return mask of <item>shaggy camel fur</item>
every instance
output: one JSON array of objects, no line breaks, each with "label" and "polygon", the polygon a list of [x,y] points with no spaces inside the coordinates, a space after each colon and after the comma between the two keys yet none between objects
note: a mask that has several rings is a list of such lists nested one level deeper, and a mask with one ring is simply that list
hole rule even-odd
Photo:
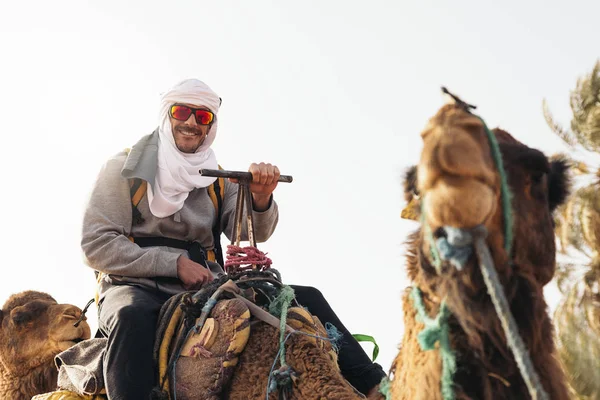
[{"label": "shaggy camel fur", "polygon": [[0,312],[0,399],[21,400],[30,400],[34,395],[50,391],[56,388],[58,375],[53,358],[79,341],[90,338],[90,326],[83,320],[77,328],[72,325],[80,318],[82,310],[75,306],[66,304],[59,304],[49,294],[33,291],[26,291],[11,296],[6,302]]},{"label": "shaggy camel fur", "polygon": [[[262,400],[266,398],[271,368],[276,360],[276,370],[280,367],[279,351],[280,331],[262,321],[251,318],[248,307],[238,299],[220,300],[214,307],[201,332],[191,335],[185,342],[176,368],[177,374],[176,384],[177,398],[193,400],[217,400],[222,398],[232,400]],[[292,307],[288,310],[286,324],[299,333],[293,333],[286,342],[285,362],[293,372],[292,384],[286,398],[290,400],[321,400],[357,400],[366,398],[344,379],[337,364],[337,354],[329,340],[327,332],[319,320],[301,307]],[[279,399],[278,389],[268,395],[272,399]],[[375,394],[370,399],[382,398]]]},{"label": "shaggy camel fur", "polygon": [[[438,111],[421,134],[424,144],[419,166],[410,170],[405,181],[406,201],[425,202],[426,220],[435,239],[445,235],[444,226],[469,229],[481,223],[488,229],[487,243],[514,317],[545,391],[555,400],[568,399],[565,377],[556,357],[552,326],[542,289],[553,277],[555,270],[555,242],[552,217],[553,210],[564,201],[567,194],[566,163],[559,161],[550,162],[542,153],[519,142],[506,132],[498,129],[492,130],[499,143],[512,194],[513,228],[514,238],[511,255],[504,250],[504,229],[499,175],[482,122],[458,104],[447,104]],[[456,399],[526,399],[530,398],[485,286],[476,258],[472,255],[461,272],[447,262],[443,262],[440,274],[432,267],[430,245],[420,228],[408,239],[407,272],[413,284],[419,288],[429,317],[436,317],[444,298],[451,313],[449,321],[450,343],[456,357],[457,368],[453,378],[453,389]],[[423,352],[416,337],[425,326],[419,321],[408,289],[403,298],[405,332],[399,353],[392,366],[393,374],[391,392],[393,399],[442,399],[440,388],[442,365],[439,348]]]},{"label": "shaggy camel fur", "polygon": [[[354,389],[343,377],[337,365],[337,357],[331,357],[333,353],[330,342],[302,335],[294,335],[286,342],[286,361],[292,368],[297,375],[297,380],[293,385],[292,390],[286,398],[290,400],[353,400],[366,399],[363,395]],[[262,400],[266,398],[269,373],[273,362],[277,355],[279,339],[279,330],[261,322],[254,325],[247,345],[240,357],[239,365],[234,374],[227,398],[231,400]],[[304,322],[298,325],[293,320],[289,320],[292,327],[310,334],[327,337],[327,333],[319,322],[315,324]],[[269,398],[274,400],[280,398],[278,392],[272,392]],[[375,395],[368,398],[372,399],[380,397]]]}]

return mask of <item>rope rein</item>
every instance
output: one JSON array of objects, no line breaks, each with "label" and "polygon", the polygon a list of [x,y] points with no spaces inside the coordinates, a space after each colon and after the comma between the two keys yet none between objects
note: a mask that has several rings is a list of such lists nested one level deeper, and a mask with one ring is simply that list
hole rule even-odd
[{"label": "rope rein", "polygon": [[[333,338],[310,334],[302,331],[296,330],[296,331],[288,333],[285,337],[276,355],[270,371],[268,384],[267,385],[267,389],[266,400],[269,400],[269,393],[277,389],[278,384],[276,382],[274,385],[275,379],[271,381],[271,376],[276,378],[278,374],[278,370],[275,370],[277,360],[280,356],[281,350],[285,348],[285,344],[288,340],[293,334],[297,334],[322,340],[331,342],[335,342],[338,338]],[[291,380],[295,379],[295,372]]]},{"label": "rope rein", "polygon": [[[442,260],[450,262],[459,271],[463,269],[472,253],[474,246],[483,278],[507,340],[508,345],[514,356],[515,360],[530,394],[533,400],[545,400],[550,399],[541,384],[526,347],[519,333],[519,329],[510,311],[510,307],[499,279],[489,250],[485,241],[487,234],[486,228],[482,225],[470,230],[445,226],[446,236],[435,239],[431,230],[425,219],[424,200],[423,203],[421,217],[425,238],[429,244],[433,264],[438,274],[441,273]],[[442,360],[442,376],[441,389],[444,400],[453,400],[455,396],[452,389],[453,375],[456,370],[456,361],[450,345],[448,320],[451,314],[443,300],[438,315],[433,319],[428,317],[418,288],[413,287],[412,294],[413,304],[418,313],[418,319],[425,324],[424,330],[419,333],[418,338],[422,350],[429,350],[434,348],[435,343],[439,341]],[[493,158],[500,176],[501,200],[504,224],[504,248],[510,258],[513,239],[513,220],[510,189],[498,142],[481,117],[477,116],[483,124]]]},{"label": "rope rein", "polygon": [[475,246],[481,270],[487,289],[499,318],[509,346],[514,356],[519,369],[531,396],[535,400],[545,400],[549,399],[548,395],[545,391],[536,372],[526,347],[519,332],[517,324],[512,314],[502,286],[500,282],[492,260],[490,252],[485,242],[485,238],[481,236],[475,240]]},{"label": "rope rein", "polygon": [[417,320],[423,323],[425,327],[418,335],[418,341],[422,350],[433,350],[435,347],[435,343],[439,341],[442,360],[442,376],[441,389],[443,400],[455,400],[454,392],[452,388],[453,382],[453,375],[456,370],[456,357],[451,347],[448,320],[451,314],[444,300],[441,304],[439,312],[435,319],[431,319],[427,314],[419,287],[413,286],[411,293],[414,306],[417,311]]},{"label": "rope rein", "polygon": [[[278,387],[281,388],[280,398],[285,398],[291,387],[291,383],[296,379],[296,372],[286,363],[285,352],[285,344],[287,340],[286,335],[286,325],[288,310],[295,296],[294,290],[288,285],[282,287],[280,293],[269,305],[269,312],[272,314],[279,314],[280,318],[279,337],[279,346],[277,355],[271,369],[268,380],[267,400],[269,397],[269,393],[275,391]],[[281,366],[275,371],[274,369],[278,357]]]}]

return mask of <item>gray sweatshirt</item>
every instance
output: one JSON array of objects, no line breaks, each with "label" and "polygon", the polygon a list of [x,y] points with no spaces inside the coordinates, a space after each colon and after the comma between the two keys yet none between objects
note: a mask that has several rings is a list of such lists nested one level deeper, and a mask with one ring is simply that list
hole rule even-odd
[{"label": "gray sweatshirt", "polygon": [[[99,295],[101,299],[114,285],[131,284],[154,288],[166,293],[174,294],[185,290],[177,278],[177,258],[187,250],[161,246],[141,248],[127,237],[159,236],[188,241],[198,241],[205,250],[212,250],[214,246],[212,228],[216,218],[215,208],[208,194],[207,187],[191,190],[181,210],[166,218],[157,218],[150,212],[147,195],[143,196],[138,206],[144,222],[132,226],[132,206],[128,179],[137,177],[147,181],[149,185],[153,185],[157,166],[158,131],[144,137],[133,147],[128,155],[123,151],[107,161],[98,175],[84,215],[81,244],[88,266],[102,273],[99,285]],[[253,212],[256,242],[264,242],[271,236],[278,222],[278,207],[273,199],[265,212]],[[238,186],[226,180],[220,225],[222,232],[231,240]],[[242,240],[247,240],[246,235],[247,230],[244,217]]]}]

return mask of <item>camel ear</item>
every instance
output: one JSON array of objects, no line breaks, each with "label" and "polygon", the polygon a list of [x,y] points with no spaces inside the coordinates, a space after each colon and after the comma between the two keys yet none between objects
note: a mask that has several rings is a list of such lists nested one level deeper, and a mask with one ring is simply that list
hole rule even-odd
[{"label": "camel ear", "polygon": [[548,197],[550,212],[554,211],[557,207],[564,203],[570,192],[569,163],[563,158],[555,158],[550,163],[550,171],[548,177]]},{"label": "camel ear", "polygon": [[15,325],[20,325],[29,322],[34,319],[36,313],[32,310],[28,310],[25,306],[19,306],[12,309],[10,313],[10,317]]}]

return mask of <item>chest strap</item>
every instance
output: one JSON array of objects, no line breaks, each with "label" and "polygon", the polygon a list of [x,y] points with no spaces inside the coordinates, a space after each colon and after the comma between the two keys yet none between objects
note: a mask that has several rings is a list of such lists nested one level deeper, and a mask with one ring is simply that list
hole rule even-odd
[{"label": "chest strap", "polygon": [[135,237],[131,239],[140,247],[150,247],[163,246],[187,250],[191,260],[206,267],[207,256],[205,251],[202,247],[199,242],[193,241],[186,241],[164,237]]}]

